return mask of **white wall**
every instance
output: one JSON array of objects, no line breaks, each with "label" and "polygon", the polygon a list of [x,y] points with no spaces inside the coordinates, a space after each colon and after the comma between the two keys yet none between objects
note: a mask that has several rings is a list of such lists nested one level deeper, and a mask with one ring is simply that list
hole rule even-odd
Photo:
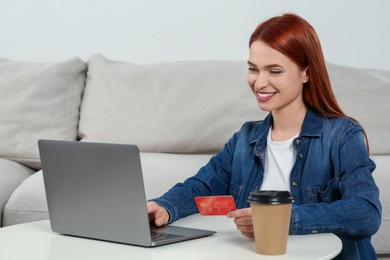
[{"label": "white wall", "polygon": [[326,59],[336,63],[360,67],[390,69],[390,0],[296,0],[137,0],[0,0],[0,57],[20,60],[35,61],[62,60],[78,55],[86,61],[91,54],[99,52],[111,59],[140,63],[180,60],[226,59],[239,60],[247,59],[248,48],[247,44],[250,34],[258,23],[272,16],[287,12],[294,12],[306,18],[316,29],[321,39]]}]

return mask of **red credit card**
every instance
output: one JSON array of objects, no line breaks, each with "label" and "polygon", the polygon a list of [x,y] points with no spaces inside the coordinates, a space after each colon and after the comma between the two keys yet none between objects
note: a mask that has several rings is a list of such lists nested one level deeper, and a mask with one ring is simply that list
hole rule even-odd
[{"label": "red credit card", "polygon": [[209,215],[227,215],[227,212],[236,210],[236,206],[233,197],[229,195],[225,195],[227,196],[201,196],[195,197],[195,201],[198,208],[200,214],[204,216]]}]

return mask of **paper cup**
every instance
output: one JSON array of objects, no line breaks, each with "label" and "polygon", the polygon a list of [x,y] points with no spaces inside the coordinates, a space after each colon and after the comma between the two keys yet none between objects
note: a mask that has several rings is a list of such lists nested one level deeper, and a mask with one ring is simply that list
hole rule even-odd
[{"label": "paper cup", "polygon": [[289,191],[255,191],[250,193],[248,200],[251,206],[255,238],[256,248],[257,253],[264,255],[282,255],[286,253],[292,205],[292,197]]}]

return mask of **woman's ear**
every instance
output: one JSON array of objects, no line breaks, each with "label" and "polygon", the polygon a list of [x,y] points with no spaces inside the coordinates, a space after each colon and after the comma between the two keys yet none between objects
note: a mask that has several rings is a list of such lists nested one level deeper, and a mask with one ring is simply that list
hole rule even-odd
[{"label": "woman's ear", "polygon": [[307,66],[304,71],[304,79],[303,83],[305,83],[309,81],[310,79],[308,71],[309,72],[308,67]]}]

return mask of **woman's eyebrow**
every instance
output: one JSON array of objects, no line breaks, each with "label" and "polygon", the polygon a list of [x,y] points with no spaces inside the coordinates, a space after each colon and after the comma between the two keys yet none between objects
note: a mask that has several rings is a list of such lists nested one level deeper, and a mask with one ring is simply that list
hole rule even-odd
[{"label": "woman's eyebrow", "polygon": [[255,64],[249,61],[247,61],[247,64],[254,67],[257,67]]},{"label": "woman's eyebrow", "polygon": [[283,68],[283,66],[279,64],[270,64],[263,67],[267,69],[276,68]]},{"label": "woman's eyebrow", "polygon": [[[264,66],[264,69],[279,68],[285,68],[281,65],[279,64],[274,63],[276,64],[271,64]],[[257,67],[257,65],[256,65],[252,62],[251,61],[247,61],[247,64],[254,67]]]}]

